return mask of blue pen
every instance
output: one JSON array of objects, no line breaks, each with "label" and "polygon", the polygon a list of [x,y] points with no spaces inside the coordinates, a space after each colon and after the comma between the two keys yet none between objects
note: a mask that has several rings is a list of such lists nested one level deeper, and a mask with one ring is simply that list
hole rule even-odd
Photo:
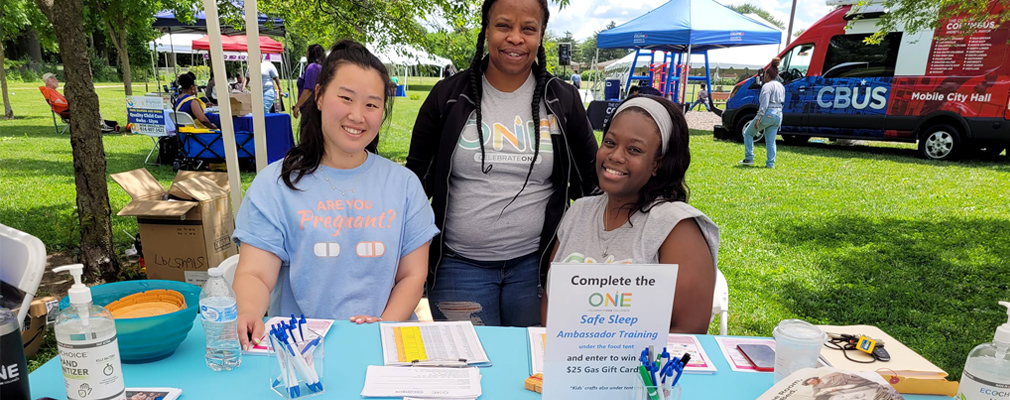
[{"label": "blue pen", "polygon": [[641,362],[645,368],[649,373],[651,381],[651,386],[656,386],[656,371],[653,362],[649,359],[647,351],[641,358]]},{"label": "blue pen", "polygon": [[[300,397],[300,390],[298,384],[297,379],[293,379],[294,375],[292,370],[291,359],[285,356],[287,362],[283,371],[281,372],[287,377],[286,384],[290,398]],[[278,329],[275,336],[279,343],[277,344],[282,348],[277,351],[282,352],[287,349],[290,354],[294,355],[290,348],[286,346],[287,335],[283,329]]]},{"label": "blue pen", "polygon": [[299,333],[303,339],[304,341],[304,335],[302,326],[307,323],[307,322],[306,318],[304,314],[301,314],[298,323],[300,324],[298,325]]},{"label": "blue pen", "polygon": [[674,364],[681,362],[678,358],[674,357],[674,358],[668,360],[663,366],[661,370],[662,382],[665,384],[667,377],[672,377],[673,368]]},{"label": "blue pen", "polygon": [[[293,313],[292,315],[291,313],[290,325],[292,329],[292,338],[296,338],[296,342],[299,343],[303,341],[305,339],[301,336],[301,332],[300,327],[298,327],[298,320]],[[300,335],[296,336],[293,335],[295,327],[299,328],[298,330],[299,334]]]},{"label": "blue pen", "polygon": [[676,386],[679,380],[683,374],[683,365],[676,363],[677,364],[673,364],[673,368],[676,373],[676,375],[673,380],[671,386]]}]

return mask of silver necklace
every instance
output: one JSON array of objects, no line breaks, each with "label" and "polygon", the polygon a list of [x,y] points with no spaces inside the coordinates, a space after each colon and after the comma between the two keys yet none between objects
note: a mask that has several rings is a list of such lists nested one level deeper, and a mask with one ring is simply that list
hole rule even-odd
[{"label": "silver necklace", "polygon": [[337,187],[330,181],[329,177],[327,172],[323,171],[324,173],[324,180],[330,185],[332,190],[341,192],[342,196],[346,197],[348,193],[356,193],[355,189],[358,183],[358,181],[361,175],[359,172],[356,177],[353,186],[348,190],[344,190]]}]

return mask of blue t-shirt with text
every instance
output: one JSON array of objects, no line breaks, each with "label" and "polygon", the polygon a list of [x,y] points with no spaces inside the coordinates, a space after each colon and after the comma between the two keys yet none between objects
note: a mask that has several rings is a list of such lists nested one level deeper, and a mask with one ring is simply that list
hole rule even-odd
[{"label": "blue t-shirt with text", "polygon": [[237,217],[233,240],[273,253],[282,260],[278,281],[271,295],[269,315],[276,316],[304,313],[308,318],[345,319],[355,315],[381,315],[389,298],[400,258],[418,249],[438,233],[432,210],[418,178],[407,169],[371,152],[362,166],[348,170],[335,169],[320,165],[316,171],[303,177],[296,185],[298,192],[288,188],[279,176],[283,160],[272,163],[258,174],[247,191]]}]

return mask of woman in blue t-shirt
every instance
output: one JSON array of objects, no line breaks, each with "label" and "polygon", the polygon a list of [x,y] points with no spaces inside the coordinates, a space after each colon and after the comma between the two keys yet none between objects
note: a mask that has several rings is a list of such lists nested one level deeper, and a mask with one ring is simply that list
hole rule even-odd
[{"label": "woman in blue t-shirt", "polygon": [[379,131],[393,104],[386,98],[390,80],[385,66],[361,44],[349,40],[334,45],[321,70],[314,94],[304,112],[299,145],[289,151],[285,158],[262,170],[250,186],[236,218],[234,240],[242,246],[234,281],[238,310],[238,333],[244,349],[264,335],[263,316],[299,314],[324,319],[349,319],[357,323],[409,320],[422,295],[427,270],[428,244],[437,231],[434,216],[418,178],[407,169],[374,153]]}]

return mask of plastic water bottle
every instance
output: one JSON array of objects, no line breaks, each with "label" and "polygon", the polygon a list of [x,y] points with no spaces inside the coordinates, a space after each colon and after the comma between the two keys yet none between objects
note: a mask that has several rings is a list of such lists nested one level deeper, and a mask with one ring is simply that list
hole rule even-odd
[{"label": "plastic water bottle", "polygon": [[214,371],[230,370],[241,365],[241,349],[237,332],[237,310],[235,294],[223,277],[223,272],[218,268],[212,268],[208,270],[209,278],[204,285],[199,300],[202,319],[206,340],[206,354],[205,358],[207,366]]}]

